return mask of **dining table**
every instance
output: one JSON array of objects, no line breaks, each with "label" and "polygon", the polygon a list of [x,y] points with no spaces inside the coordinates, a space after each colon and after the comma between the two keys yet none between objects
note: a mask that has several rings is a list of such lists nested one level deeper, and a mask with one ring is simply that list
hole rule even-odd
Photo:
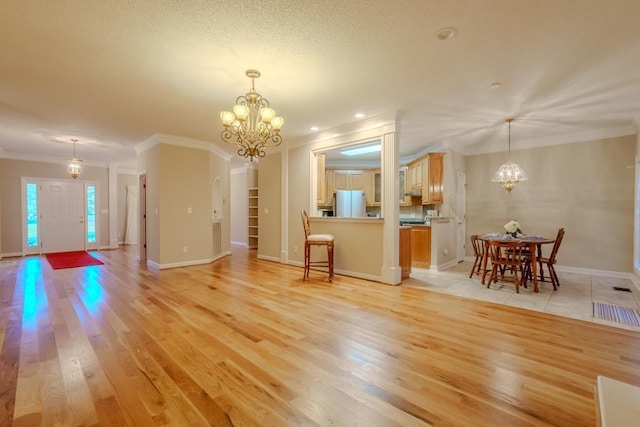
[{"label": "dining table", "polygon": [[500,233],[486,233],[488,234],[478,235],[478,239],[484,242],[485,249],[482,261],[482,275],[481,282],[484,286],[487,272],[487,261],[489,257],[489,250],[490,242],[494,240],[505,241],[517,241],[528,247],[531,258],[531,271],[534,287],[534,292],[539,292],[537,268],[538,266],[538,258],[542,257],[542,245],[547,244],[554,243],[555,239],[533,234],[527,235],[520,235],[517,237],[513,237],[510,235],[504,235]]}]

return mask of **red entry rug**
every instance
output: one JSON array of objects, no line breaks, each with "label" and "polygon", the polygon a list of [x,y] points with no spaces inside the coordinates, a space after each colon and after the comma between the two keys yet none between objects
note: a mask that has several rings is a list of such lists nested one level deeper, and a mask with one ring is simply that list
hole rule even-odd
[{"label": "red entry rug", "polygon": [[95,258],[85,251],[75,251],[71,252],[50,253],[45,256],[53,269],[59,269],[79,267],[94,265],[102,265],[103,262]]}]

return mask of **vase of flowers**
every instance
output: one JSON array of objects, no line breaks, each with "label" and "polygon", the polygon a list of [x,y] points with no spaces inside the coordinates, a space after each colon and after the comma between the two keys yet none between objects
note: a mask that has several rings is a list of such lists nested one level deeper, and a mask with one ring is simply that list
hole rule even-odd
[{"label": "vase of flowers", "polygon": [[508,234],[515,238],[521,233],[520,225],[517,220],[513,220],[504,225],[504,227]]}]

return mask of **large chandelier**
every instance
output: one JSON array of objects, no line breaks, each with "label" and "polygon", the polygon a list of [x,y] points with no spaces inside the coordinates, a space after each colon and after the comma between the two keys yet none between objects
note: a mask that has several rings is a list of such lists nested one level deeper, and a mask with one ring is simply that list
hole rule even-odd
[{"label": "large chandelier", "polygon": [[492,179],[492,182],[498,182],[509,192],[519,184],[519,182],[528,180],[528,178],[524,171],[515,163],[510,160],[510,136],[511,122],[515,119],[509,118],[505,120],[508,124],[509,129],[508,146],[508,154],[507,161],[503,164],[500,167]]},{"label": "large chandelier", "polygon": [[221,136],[225,142],[238,145],[238,155],[248,157],[253,161],[253,157],[262,157],[266,155],[264,148],[278,146],[283,141],[279,133],[284,123],[284,118],[276,116],[276,112],[269,105],[268,101],[255,91],[254,80],[262,75],[258,70],[250,69],[245,72],[252,82],[250,91],[243,96],[238,97],[232,111],[222,111],[220,116],[224,126]]},{"label": "large chandelier", "polygon": [[68,165],[67,172],[71,175],[74,180],[82,173],[81,160],[76,157],[76,145],[77,139],[70,139],[73,143],[73,157],[70,161]]}]

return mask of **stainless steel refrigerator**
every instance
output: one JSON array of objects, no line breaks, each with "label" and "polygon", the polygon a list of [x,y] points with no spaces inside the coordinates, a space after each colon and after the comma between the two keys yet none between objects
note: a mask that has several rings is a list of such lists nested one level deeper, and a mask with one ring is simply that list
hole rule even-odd
[{"label": "stainless steel refrigerator", "polygon": [[335,194],[335,216],[340,217],[366,217],[366,203],[365,192],[362,190],[337,190]]}]

